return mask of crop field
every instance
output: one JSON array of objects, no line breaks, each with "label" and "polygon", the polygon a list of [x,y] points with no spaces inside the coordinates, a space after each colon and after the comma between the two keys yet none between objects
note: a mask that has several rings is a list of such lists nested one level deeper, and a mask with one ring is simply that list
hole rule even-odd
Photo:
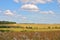
[{"label": "crop field", "polygon": [[[60,31],[60,24],[0,24],[0,26],[2,26],[2,28],[0,28],[0,30],[5,30],[16,31],[20,32],[21,31]],[[7,28],[5,28],[3,27],[7,26]],[[9,27],[9,28],[8,29],[8,27]]]},{"label": "crop field", "polygon": [[0,24],[0,40],[60,40],[60,24]]}]

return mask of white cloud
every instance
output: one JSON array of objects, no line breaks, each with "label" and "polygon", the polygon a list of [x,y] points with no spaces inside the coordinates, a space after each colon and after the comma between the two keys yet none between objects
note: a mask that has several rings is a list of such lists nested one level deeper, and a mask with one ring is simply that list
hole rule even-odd
[{"label": "white cloud", "polygon": [[40,3],[44,4],[48,2],[52,2],[52,0],[35,0],[35,3]]},{"label": "white cloud", "polygon": [[54,14],[54,12],[52,11],[40,11],[40,13],[45,14]]},{"label": "white cloud", "polygon": [[16,11],[6,10],[5,9],[4,13],[7,17],[9,16],[13,16],[10,18],[17,18],[21,20],[26,20],[28,18],[20,14],[17,14]]},{"label": "white cloud", "polygon": [[13,11],[12,13],[11,10],[7,10],[3,12],[6,14],[4,15],[10,15],[10,16],[14,15]]},{"label": "white cloud", "polygon": [[32,0],[20,0],[20,2],[25,3],[27,3]]},{"label": "white cloud", "polygon": [[36,5],[32,4],[24,4],[26,5],[22,5],[21,8],[22,10],[30,12],[35,12],[45,14],[50,14],[54,15],[55,12],[51,10],[47,11],[41,11]]},{"label": "white cloud", "polygon": [[27,19],[27,17],[23,17],[25,16],[21,17],[23,20]]},{"label": "white cloud", "polygon": [[21,8],[22,10],[29,11],[38,11],[39,9],[36,5],[32,4],[24,4],[26,5],[22,5]]},{"label": "white cloud", "polygon": [[20,14],[17,14],[15,10],[14,12],[10,10],[5,10],[4,13],[5,15],[12,16],[14,18],[18,18],[24,20],[28,17],[26,17]]},{"label": "white cloud", "polygon": [[58,5],[57,3],[58,7],[60,7],[60,0],[57,0]]},{"label": "white cloud", "polygon": [[16,2],[28,3],[35,3],[33,4],[42,3],[43,4],[48,2],[52,2],[52,0],[13,0]]},{"label": "white cloud", "polygon": [[60,0],[56,0],[58,1],[59,4],[60,2]]},{"label": "white cloud", "polygon": [[0,14],[2,12],[0,9]]},{"label": "white cloud", "polygon": [[49,11],[50,14],[54,14],[54,12],[53,11]]},{"label": "white cloud", "polygon": [[16,17],[20,19],[20,17],[23,21],[24,20],[28,18],[22,15],[15,15]]},{"label": "white cloud", "polygon": [[14,2],[19,3],[19,0],[13,0]]}]

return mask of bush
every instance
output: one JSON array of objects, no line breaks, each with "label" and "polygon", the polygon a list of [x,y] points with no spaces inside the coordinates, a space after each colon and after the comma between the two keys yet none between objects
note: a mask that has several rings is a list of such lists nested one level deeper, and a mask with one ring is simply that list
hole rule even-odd
[{"label": "bush", "polygon": [[0,28],[10,28],[10,26],[0,26]]},{"label": "bush", "polygon": [[25,27],[28,29],[32,29],[32,27]]},{"label": "bush", "polygon": [[0,30],[0,32],[9,32],[9,30]]}]

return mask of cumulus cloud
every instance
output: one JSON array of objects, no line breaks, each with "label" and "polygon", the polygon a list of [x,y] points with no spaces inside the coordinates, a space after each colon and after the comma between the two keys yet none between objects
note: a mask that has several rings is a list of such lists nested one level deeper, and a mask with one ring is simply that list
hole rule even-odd
[{"label": "cumulus cloud", "polygon": [[41,11],[36,5],[32,4],[25,4],[21,6],[21,10],[22,10],[30,12],[35,12],[45,14],[54,14],[54,11],[51,10],[47,11]]},{"label": "cumulus cloud", "polygon": [[22,5],[20,9],[27,11],[38,11],[39,9],[36,5],[32,4],[24,4],[26,5]]},{"label": "cumulus cloud", "polygon": [[40,13],[45,14],[54,14],[54,12],[52,11],[40,11]]},{"label": "cumulus cloud", "polygon": [[40,13],[45,14],[54,14],[54,12],[50,10],[48,11],[41,11],[36,5],[32,4],[24,4],[26,5],[22,5],[21,8],[22,10],[27,11]]},{"label": "cumulus cloud", "polygon": [[10,10],[5,10],[4,13],[5,15],[12,16],[14,18],[18,18],[24,20],[28,17],[26,17],[20,14],[17,14],[15,10],[14,12]]},{"label": "cumulus cloud", "polygon": [[5,15],[10,15],[10,16],[14,15],[12,11],[11,13],[11,10],[7,10],[3,13],[5,13]]},{"label": "cumulus cloud", "polygon": [[43,4],[48,2],[52,2],[52,0],[13,0],[15,1],[25,3],[32,3],[36,4],[39,3],[43,3]]}]

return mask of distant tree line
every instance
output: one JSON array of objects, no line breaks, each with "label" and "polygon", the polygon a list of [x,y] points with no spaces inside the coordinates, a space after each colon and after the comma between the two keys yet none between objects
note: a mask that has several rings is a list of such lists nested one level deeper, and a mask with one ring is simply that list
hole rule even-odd
[{"label": "distant tree line", "polygon": [[4,21],[0,21],[0,24],[16,24],[16,22]]}]

